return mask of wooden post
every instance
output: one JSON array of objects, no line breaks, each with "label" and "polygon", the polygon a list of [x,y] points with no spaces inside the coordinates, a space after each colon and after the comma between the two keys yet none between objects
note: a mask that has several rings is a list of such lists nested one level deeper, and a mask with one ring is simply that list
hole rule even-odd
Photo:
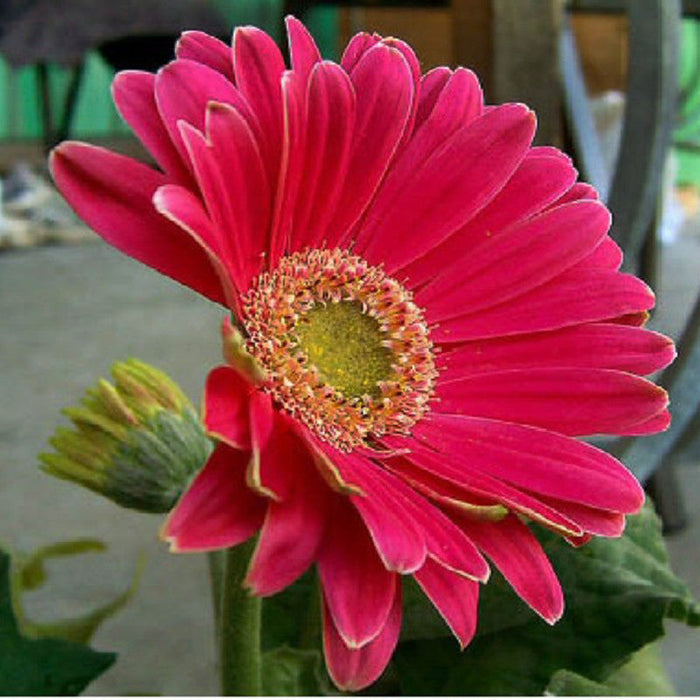
[{"label": "wooden post", "polygon": [[563,0],[492,0],[493,44],[493,72],[492,77],[493,101],[498,103],[512,101],[524,102],[537,113],[538,123],[536,143],[561,146],[563,139],[561,85],[559,66],[559,39],[563,9]]},{"label": "wooden post", "polygon": [[478,76],[483,87],[487,102],[494,103],[493,84],[493,15],[492,0],[452,0],[452,42],[453,64],[463,66],[472,69]]}]

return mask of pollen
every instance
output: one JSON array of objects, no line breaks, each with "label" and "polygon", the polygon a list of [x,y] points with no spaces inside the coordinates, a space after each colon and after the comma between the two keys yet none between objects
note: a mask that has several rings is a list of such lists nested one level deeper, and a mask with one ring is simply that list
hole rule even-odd
[{"label": "pollen", "polygon": [[414,303],[410,292],[381,269],[346,251],[334,250],[307,250],[282,258],[276,269],[260,274],[243,298],[243,324],[247,333],[246,348],[265,371],[265,387],[282,408],[301,421],[319,437],[347,452],[361,445],[372,446],[374,439],[386,434],[409,434],[411,427],[427,412],[437,374],[433,348],[422,311]]},{"label": "pollen", "polygon": [[377,399],[380,395],[379,383],[393,376],[393,354],[384,344],[387,337],[382,331],[376,319],[364,313],[360,304],[355,301],[342,301],[336,303],[318,304],[299,318],[295,328],[299,348],[316,368],[322,380],[350,398],[367,395]]}]

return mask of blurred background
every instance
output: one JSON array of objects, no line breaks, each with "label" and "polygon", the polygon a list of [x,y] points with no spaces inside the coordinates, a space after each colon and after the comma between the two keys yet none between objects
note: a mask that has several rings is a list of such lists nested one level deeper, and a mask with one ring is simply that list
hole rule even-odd
[{"label": "blurred background", "polygon": [[[399,37],[413,45],[425,71],[437,65],[473,67],[484,85],[487,102],[524,101],[536,110],[539,120],[537,143],[555,145],[572,154],[584,180],[594,183],[615,214],[614,235],[626,252],[627,268],[653,283],[659,302],[650,325],[680,340],[680,361],[660,380],[671,392],[674,426],[665,435],[612,445],[643,480],[661,512],[675,570],[700,596],[700,442],[699,438],[700,355],[698,296],[700,273],[700,2],[669,0],[373,0],[350,2],[284,0],[0,0],[0,543],[24,551],[55,541],[90,536],[104,540],[109,552],[52,565],[48,588],[29,597],[30,613],[45,618],[78,614],[106,601],[128,586],[140,552],[146,552],[147,565],[140,588],[130,606],[99,629],[93,646],[120,653],[118,663],[87,690],[93,695],[217,693],[206,563],[201,555],[172,556],[157,538],[160,518],[122,510],[98,497],[39,472],[36,457],[61,419],[60,408],[75,403],[88,385],[107,373],[113,360],[136,356],[167,371],[197,404],[208,368],[219,362],[221,309],[111,250],[77,220],[52,187],[46,168],[47,150],[67,137],[85,140],[148,159],[113,107],[109,88],[116,69],[155,70],[172,58],[174,44],[182,29],[201,29],[229,41],[234,25],[255,24],[281,41],[284,14],[291,12],[305,21],[326,57],[337,59],[348,38],[361,29]],[[700,694],[700,649],[694,631],[672,625],[661,649],[678,694]]]}]

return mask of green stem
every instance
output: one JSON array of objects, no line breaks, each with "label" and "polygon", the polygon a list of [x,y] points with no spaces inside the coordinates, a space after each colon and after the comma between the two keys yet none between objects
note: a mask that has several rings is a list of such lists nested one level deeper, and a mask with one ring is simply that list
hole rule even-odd
[{"label": "green stem", "polygon": [[261,696],[261,646],[260,642],[262,601],[259,597],[253,596],[243,587],[243,582],[255,545],[255,538],[226,551],[221,593],[220,659],[222,694],[226,696]]}]

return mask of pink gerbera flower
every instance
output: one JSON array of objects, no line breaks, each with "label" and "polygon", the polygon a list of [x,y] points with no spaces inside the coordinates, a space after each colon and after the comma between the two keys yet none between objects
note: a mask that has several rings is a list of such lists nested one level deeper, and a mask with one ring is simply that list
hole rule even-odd
[{"label": "pink gerbera flower", "polygon": [[114,101],[159,165],[159,170],[97,147],[67,142],[53,152],[53,178],[71,205],[109,244],[231,309],[233,320],[224,323],[226,364],[211,371],[205,390],[205,423],[219,445],[169,517],[163,533],[177,551],[230,547],[260,533],[246,581],[254,593],[265,596],[281,591],[315,563],[323,590],[325,655],[330,673],[339,687],[356,691],[374,681],[386,666],[400,633],[402,576],[412,574],[464,646],[475,632],[479,582],[487,581],[490,559],[524,600],[551,624],[561,616],[564,602],[556,576],[526,522],[535,521],[580,545],[593,535],[618,536],[645,496],[633,476],[615,458],[575,438],[600,433],[635,435],[663,430],[669,423],[666,392],[642,377],[670,363],[675,353],[669,339],[641,328],[655,297],[639,279],[620,272],[621,251],[607,234],[611,216],[588,184],[578,184],[569,158],[553,148],[531,147],[536,117],[521,103],[485,107],[477,79],[469,70],[438,68],[422,76],[414,52],[399,40],[360,33],[351,40],[339,65],[322,59],[303,25],[289,17],[290,71],[270,36],[250,26],[235,31],[232,48],[200,32],[185,32],[177,46],[177,59],[157,73],[121,72],[114,81]]}]

